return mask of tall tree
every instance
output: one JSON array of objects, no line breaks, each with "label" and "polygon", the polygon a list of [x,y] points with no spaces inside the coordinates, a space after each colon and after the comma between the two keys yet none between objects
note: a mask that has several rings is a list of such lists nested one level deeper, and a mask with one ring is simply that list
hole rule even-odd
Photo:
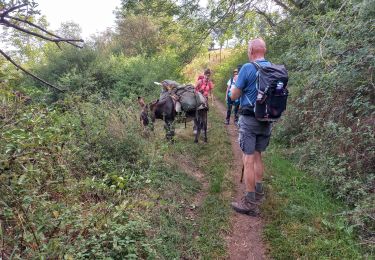
[{"label": "tall tree", "polygon": [[117,39],[125,54],[128,55],[146,54],[148,56],[156,52],[160,46],[161,42],[161,38],[159,37],[158,28],[156,24],[152,21],[150,17],[142,15],[134,16],[136,15],[130,15],[125,17],[118,22],[118,35]]},{"label": "tall tree", "polygon": [[[200,6],[200,0],[163,0],[159,1],[153,0],[123,0],[119,15],[120,19],[126,20],[128,16],[133,15],[140,16],[140,15],[152,17],[155,19],[164,19],[158,29],[162,32],[167,31],[174,34],[179,34],[185,42],[189,43],[189,47],[179,53],[184,54],[189,57],[204,44],[209,45],[210,41],[206,39],[210,38],[218,42],[222,42],[228,39],[234,38],[247,39],[255,34],[254,27],[266,34],[277,24],[282,16],[302,6],[304,1],[298,1],[274,0],[270,1],[262,0],[220,0],[216,1],[210,0],[207,7]],[[176,29],[176,24],[182,28],[188,28],[188,30],[171,30],[171,28]],[[171,19],[165,19],[167,16]]]}]

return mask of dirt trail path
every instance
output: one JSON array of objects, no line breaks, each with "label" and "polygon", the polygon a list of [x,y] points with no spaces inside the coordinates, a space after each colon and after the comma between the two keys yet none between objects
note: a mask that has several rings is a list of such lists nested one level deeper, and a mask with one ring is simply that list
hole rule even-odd
[{"label": "dirt trail path", "polygon": [[[232,229],[226,238],[228,250],[229,259],[238,260],[266,259],[265,249],[265,245],[262,239],[263,223],[262,219],[258,217],[252,217],[245,215],[239,214],[233,211],[230,221]],[[232,175],[235,186],[235,190],[233,200],[239,200],[244,195],[245,189],[244,184],[240,184],[240,175],[242,167],[242,151],[241,151],[237,141],[238,135],[237,129],[231,121],[230,125],[226,126],[228,134],[230,138],[235,161],[232,170]],[[223,116],[223,123],[226,115],[226,107],[216,100],[215,105]]]},{"label": "dirt trail path", "polygon": [[208,192],[209,183],[206,178],[205,180],[204,174],[189,157],[187,160],[186,156],[178,155],[177,154],[176,159],[179,163],[179,168],[202,184],[202,187],[200,191],[194,196],[192,204],[187,207],[186,213],[190,220],[195,220],[197,217],[198,212],[195,210],[201,207],[205,197],[206,197]]}]

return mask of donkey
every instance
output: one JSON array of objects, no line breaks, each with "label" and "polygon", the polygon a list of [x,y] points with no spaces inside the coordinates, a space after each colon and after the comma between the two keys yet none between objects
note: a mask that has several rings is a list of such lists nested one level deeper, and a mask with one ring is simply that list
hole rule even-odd
[{"label": "donkey", "polygon": [[[162,98],[162,100],[157,99],[149,104],[145,104],[143,97],[138,97],[138,102],[141,108],[140,122],[143,127],[149,126],[150,122],[150,118],[153,124],[156,119],[162,119],[165,123],[164,127],[166,131],[166,140],[172,140],[175,134],[174,129],[173,123],[176,119],[177,113],[175,109],[175,105],[173,99],[169,95]],[[207,133],[207,119],[208,109],[204,108],[190,111],[184,111],[187,119],[194,119],[194,129],[195,137],[194,142],[197,143],[200,135],[201,131],[203,131],[204,137],[204,142],[208,142]]]}]

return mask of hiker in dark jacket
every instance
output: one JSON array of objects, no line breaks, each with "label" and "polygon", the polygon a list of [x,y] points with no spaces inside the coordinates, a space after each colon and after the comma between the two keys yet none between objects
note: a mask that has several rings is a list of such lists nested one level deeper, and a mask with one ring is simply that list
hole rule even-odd
[{"label": "hiker in dark jacket", "polygon": [[[256,79],[257,69],[253,63],[247,63],[241,67],[240,71],[234,88],[231,89],[231,99],[234,100],[240,98],[241,111],[241,115],[239,119],[239,141],[241,149],[243,153],[244,175],[246,188],[246,194],[239,202],[235,202],[231,204],[234,210],[240,213],[256,216],[258,212],[258,204],[262,201],[264,194],[262,181],[264,168],[261,153],[265,151],[270,139],[272,126],[270,122],[262,122],[257,120],[252,112],[257,98]],[[249,61],[256,62],[262,66],[271,64],[265,59],[266,45],[262,39],[254,39],[249,42],[248,53]],[[243,112],[248,110],[248,114]]]}]

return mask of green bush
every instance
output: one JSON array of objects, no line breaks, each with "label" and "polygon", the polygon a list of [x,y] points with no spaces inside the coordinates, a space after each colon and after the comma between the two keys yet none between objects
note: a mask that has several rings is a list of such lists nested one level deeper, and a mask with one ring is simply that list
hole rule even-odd
[{"label": "green bush", "polygon": [[152,58],[140,56],[132,57],[127,57],[122,55],[116,56],[112,56],[110,59],[110,67],[114,76],[115,82],[113,86],[113,90],[111,96],[116,100],[129,99],[144,95],[158,97],[161,89],[152,82],[159,82],[165,79],[172,79],[177,81],[181,79],[178,69],[179,63],[176,54],[166,52],[161,54],[152,57]]},{"label": "green bush", "polygon": [[[94,94],[100,95],[103,98],[117,100],[135,100],[137,96],[143,95],[158,97],[160,90],[153,82],[168,79],[181,80],[180,72],[177,68],[181,65],[179,58],[176,54],[170,51],[165,51],[151,57],[141,56],[128,57],[121,54],[107,54],[101,53],[92,47],[88,46],[80,50],[73,47],[65,47],[61,50],[57,51],[48,45],[45,46],[46,54],[41,63],[32,69],[37,75],[49,82],[56,85],[65,90],[65,93],[74,93],[86,99]],[[22,81],[16,80],[14,85],[20,85],[28,92],[35,87],[42,88],[47,87],[38,82],[36,82],[26,76]],[[42,95],[34,100],[39,101],[45,99],[49,101],[55,101],[67,95],[62,93],[53,92],[44,96]]]},{"label": "green bush", "polygon": [[44,256],[50,258],[97,258],[146,258],[155,255],[154,248],[157,242],[147,236],[148,220],[133,208],[130,193],[147,185],[159,170],[159,157],[149,157],[149,144],[141,137],[136,111],[120,103],[104,102],[100,104],[84,101],[81,97],[73,96],[51,106],[36,104],[25,106],[18,102],[10,92],[3,91],[1,116],[5,118],[0,135],[0,184],[2,192],[0,199],[2,209],[0,213],[1,229],[0,236],[3,242],[3,251],[5,255],[21,258],[35,258]]}]

